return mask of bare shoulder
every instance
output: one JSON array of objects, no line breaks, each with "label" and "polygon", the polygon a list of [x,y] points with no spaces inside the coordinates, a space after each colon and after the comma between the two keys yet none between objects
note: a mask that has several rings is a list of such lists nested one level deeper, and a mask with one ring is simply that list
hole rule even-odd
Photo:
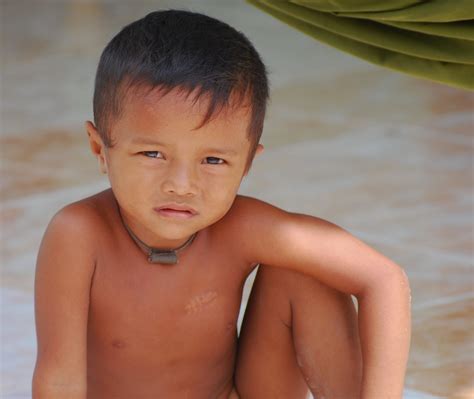
[{"label": "bare shoulder", "polygon": [[[292,223],[298,223],[298,217],[310,217],[312,216],[289,212],[279,207],[259,199],[247,196],[239,195],[236,198],[228,216],[230,222],[241,231],[245,232],[248,238],[254,235],[261,236],[262,233],[268,232],[268,230],[281,232],[281,229],[287,228]],[[322,220],[315,217],[315,220]]]},{"label": "bare shoulder", "polygon": [[91,279],[101,241],[101,237],[105,232],[109,217],[107,208],[108,192],[104,191],[95,195],[70,204],[65,206],[54,215],[47,227],[42,239],[37,258],[37,276],[46,273],[58,273],[65,269],[77,276],[81,275],[86,279]]},{"label": "bare shoulder", "polygon": [[66,218],[85,218],[85,221],[89,223],[97,223],[104,219],[104,208],[110,207],[113,196],[110,189],[108,189],[93,195],[74,202],[67,205],[58,211],[55,217]]},{"label": "bare shoulder", "polygon": [[237,218],[242,222],[252,222],[256,221],[261,222],[268,218],[275,217],[279,218],[284,217],[284,215],[288,213],[282,209],[262,200],[253,197],[241,195],[237,195],[233,205],[229,212],[230,216]]},{"label": "bare shoulder", "polygon": [[268,234],[269,231],[274,231],[285,224],[290,214],[282,209],[262,200],[247,196],[238,195],[229,211],[223,219],[219,227],[222,233],[220,237],[225,238],[226,241],[233,242],[235,246],[239,248],[239,253],[245,257],[251,263],[258,263],[258,247],[265,235],[267,240],[272,238]]},{"label": "bare shoulder", "polygon": [[48,226],[47,233],[52,231],[75,235],[79,234],[84,236],[83,244],[87,240],[94,242],[96,237],[101,231],[101,227],[103,227],[109,222],[109,216],[112,212],[111,195],[110,190],[106,190],[91,196],[69,204],[60,209],[53,217]]},{"label": "bare shoulder", "polygon": [[249,234],[253,231],[259,235],[264,234],[269,237],[277,235],[286,235],[290,233],[296,233],[295,229],[299,227],[303,228],[306,224],[311,224],[312,228],[325,230],[332,228],[341,229],[340,227],[329,221],[313,215],[287,211],[267,202],[251,197],[238,195],[229,213],[233,223],[237,224]]}]

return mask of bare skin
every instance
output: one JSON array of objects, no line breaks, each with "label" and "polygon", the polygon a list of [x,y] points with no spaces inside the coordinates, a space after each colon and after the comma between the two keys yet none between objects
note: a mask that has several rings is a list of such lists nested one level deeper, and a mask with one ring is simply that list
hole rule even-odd
[{"label": "bare skin", "polygon": [[[238,398],[232,387],[237,348],[236,324],[244,281],[254,266],[238,255],[239,244],[234,225],[236,211],[232,209],[219,223],[199,232],[191,247],[180,255],[178,266],[150,264],[123,227],[112,191],[108,190],[69,206],[64,212],[69,217],[80,217],[89,230],[81,231],[95,246],[95,263],[91,277],[87,330],[87,399],[172,397],[181,398]],[[313,279],[295,272],[271,269],[259,272],[243,327],[243,338],[239,347],[238,386],[241,398],[259,398],[264,392],[271,398],[298,397],[305,398],[309,389],[300,368],[317,377],[308,366],[298,365],[293,348],[296,343],[300,355],[317,351],[322,342],[326,347],[322,357],[314,357],[322,366],[330,355],[335,367],[330,367],[317,384],[343,392],[359,392],[361,361],[353,302],[341,300],[341,294],[322,286]],[[290,311],[289,300],[294,300],[298,310],[298,319]],[[91,251],[77,243],[75,249],[78,253]],[[236,197],[236,204],[249,201],[244,197]],[[291,327],[299,339],[293,342]],[[64,325],[48,326],[59,331]],[[332,334],[333,329],[341,331],[339,335]],[[258,295],[259,305],[253,305]],[[48,286],[55,287],[52,280]]]},{"label": "bare skin", "polygon": [[[248,108],[230,109],[196,131],[207,106],[173,91],[163,97],[156,93],[131,98],[113,129],[114,147],[105,147],[93,123],[86,123],[91,149],[113,188],[65,207],[53,218],[44,236],[38,256],[35,287],[35,301],[38,353],[33,382],[33,398],[107,399],[112,398],[236,398],[237,392],[244,398],[305,397],[308,387],[316,394],[324,397],[401,398],[409,341],[409,288],[402,268],[334,224],[315,217],[286,212],[264,202],[236,195],[241,181],[246,174],[250,143],[247,137]],[[176,249],[197,232],[194,242],[179,254],[179,265],[150,264],[124,228],[120,215],[134,233],[151,247]],[[261,269],[248,311],[237,358],[236,324],[244,281],[256,264],[271,265],[273,269]],[[355,324],[355,311],[347,294],[356,295],[359,302],[359,336]],[[232,393],[236,359],[236,387]],[[180,205],[189,210],[177,210]]]}]

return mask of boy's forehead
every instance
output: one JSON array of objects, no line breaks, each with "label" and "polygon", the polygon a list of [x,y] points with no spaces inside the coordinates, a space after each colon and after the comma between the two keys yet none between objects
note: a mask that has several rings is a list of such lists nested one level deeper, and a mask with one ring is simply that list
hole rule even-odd
[{"label": "boy's forehead", "polygon": [[193,104],[191,100],[191,93],[187,93],[182,89],[177,88],[166,92],[163,88],[159,87],[153,89],[139,88],[132,91],[129,100],[136,105],[143,107],[149,112],[156,113],[163,109],[174,108],[186,114],[199,114],[205,111],[205,106],[207,102],[203,99]]},{"label": "boy's forehead", "polygon": [[204,118],[208,111],[210,103],[210,96],[206,94],[196,98],[196,92],[190,92],[177,88],[167,92],[161,88],[132,88],[125,96],[123,104],[123,111],[116,124],[127,128],[127,136],[137,133],[151,133],[155,131],[170,128],[181,128],[185,130],[201,130],[209,132],[220,132],[225,131],[228,138],[232,140],[245,138],[248,142],[247,132],[251,115],[251,109],[246,102],[239,104],[234,100],[227,106],[217,111],[210,121],[201,127]]},{"label": "boy's forehead", "polygon": [[[200,126],[209,109],[211,98],[209,94],[205,94],[201,96],[197,97],[197,90],[190,92],[180,88],[175,88],[169,91],[165,91],[162,87],[152,89],[146,88],[134,88],[125,96],[124,107],[122,116],[129,120],[148,121],[154,121],[168,123],[175,122],[192,121],[196,122],[195,128]],[[251,114],[251,108],[247,102],[237,103],[235,99],[231,98],[228,105],[217,110],[208,124],[215,124],[222,125],[239,130],[243,127],[247,130]]]}]

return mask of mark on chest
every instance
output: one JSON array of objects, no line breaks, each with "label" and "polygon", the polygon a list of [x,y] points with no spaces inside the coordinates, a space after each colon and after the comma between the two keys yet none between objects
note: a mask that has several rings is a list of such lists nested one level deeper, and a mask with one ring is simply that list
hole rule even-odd
[{"label": "mark on chest", "polygon": [[193,297],[185,306],[185,310],[187,314],[193,314],[201,312],[203,309],[208,307],[214,302],[218,295],[216,291],[209,291],[202,294]]},{"label": "mark on chest", "polygon": [[123,349],[126,345],[127,344],[123,341],[119,339],[115,339],[113,340],[112,341],[112,346],[117,349]]}]

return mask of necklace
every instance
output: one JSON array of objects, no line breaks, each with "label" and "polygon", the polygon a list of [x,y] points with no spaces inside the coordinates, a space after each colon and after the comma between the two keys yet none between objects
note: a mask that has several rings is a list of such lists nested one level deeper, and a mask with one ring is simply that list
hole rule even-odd
[{"label": "necklace", "polygon": [[160,249],[149,246],[139,239],[131,230],[127,225],[123,219],[119,209],[119,214],[122,222],[125,228],[130,236],[141,250],[148,255],[148,261],[151,263],[157,263],[162,264],[173,265],[178,263],[178,258],[177,253],[183,250],[192,243],[197,234],[197,232],[192,235],[186,242],[177,248],[173,249]]}]

